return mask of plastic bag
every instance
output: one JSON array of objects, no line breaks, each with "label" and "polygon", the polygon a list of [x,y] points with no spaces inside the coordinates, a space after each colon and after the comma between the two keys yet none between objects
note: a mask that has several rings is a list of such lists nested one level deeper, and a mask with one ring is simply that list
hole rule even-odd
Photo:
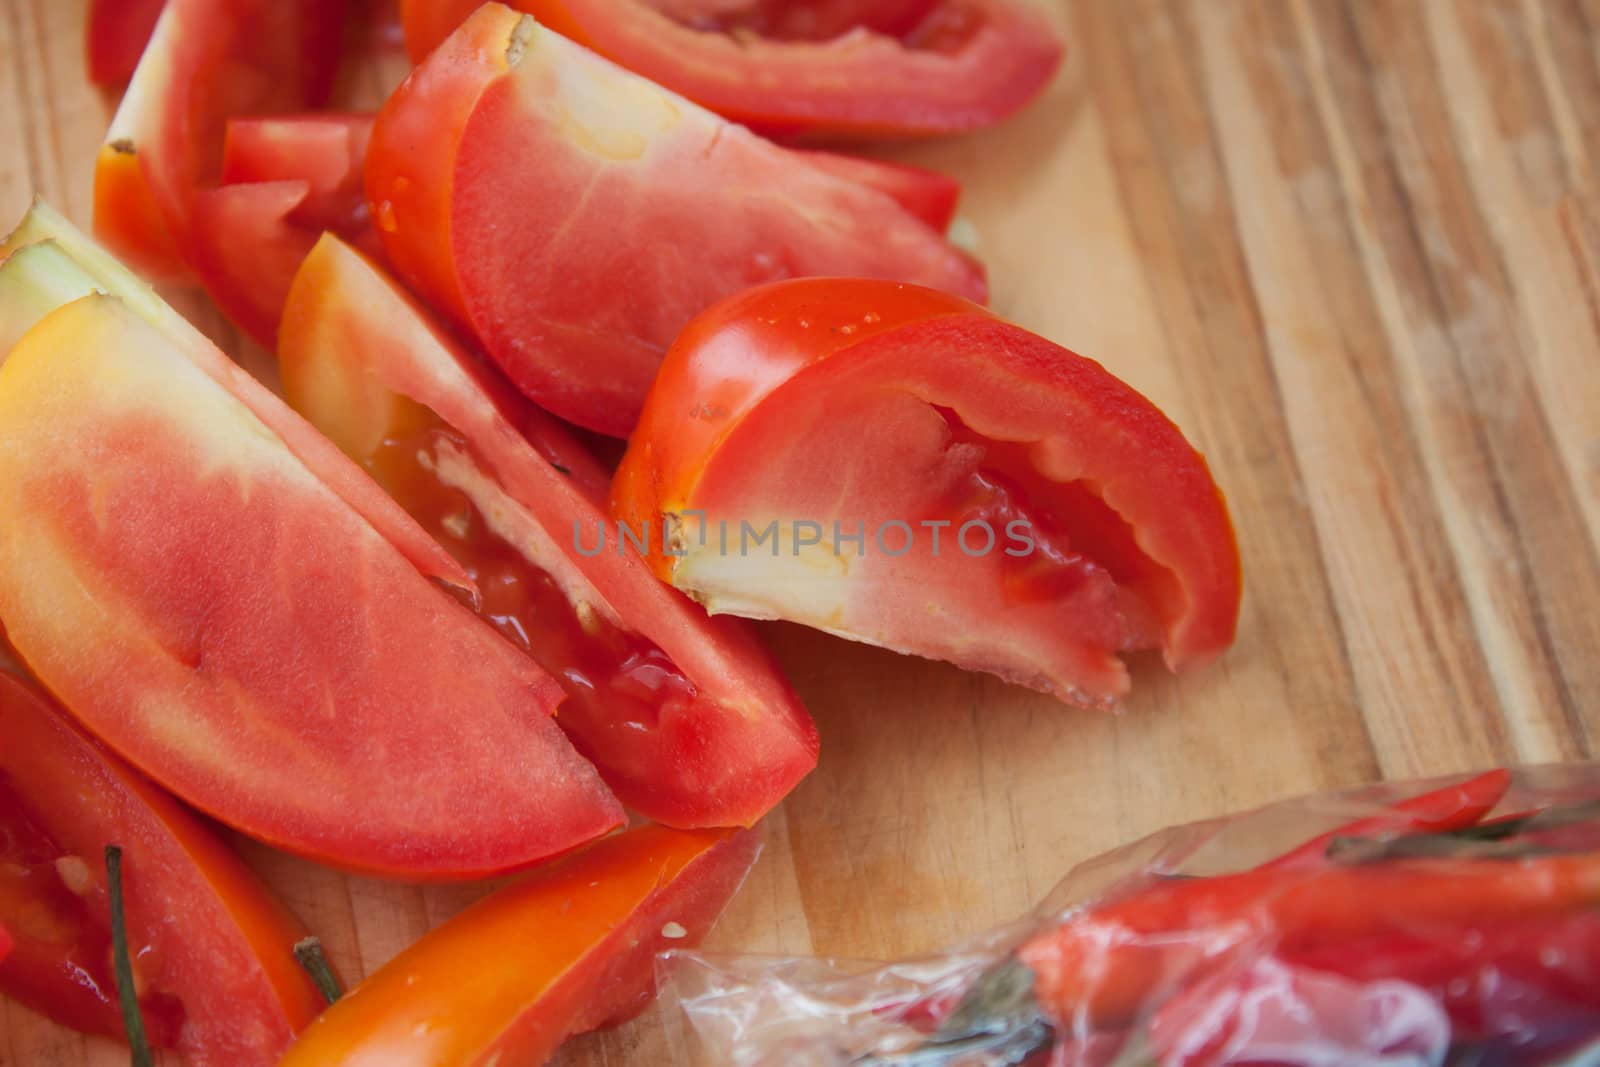
[{"label": "plastic bag", "polygon": [[748,1067],[1215,1067],[1230,1064],[1350,1067],[1600,1065],[1600,767],[1581,764],[1387,786],[1289,801],[1233,817],[1168,830],[1075,868],[1031,917],[937,956],[886,965],[672,953],[659,961],[683,1060]]}]

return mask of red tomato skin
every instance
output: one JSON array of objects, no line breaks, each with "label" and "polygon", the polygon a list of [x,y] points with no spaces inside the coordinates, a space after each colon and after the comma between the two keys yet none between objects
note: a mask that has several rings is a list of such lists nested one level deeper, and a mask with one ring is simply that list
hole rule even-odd
[{"label": "red tomato skin", "polygon": [[697,945],[740,885],[759,853],[759,831],[684,831],[646,826],[609,838],[501,890],[431,932],[327,1011],[290,1050],[279,1067],[484,1067],[491,1064],[544,1064],[567,1037],[631,1017],[649,1002],[654,990],[653,958],[664,949]]},{"label": "red tomato skin", "polygon": [[[6,360],[0,398],[9,431],[0,458],[8,531],[0,543],[0,616],[29,667],[94,734],[173,792],[250,836],[336,867],[413,880],[466,878],[525,867],[620,826],[623,810],[548,718],[563,695],[555,683],[425,577],[285,448],[284,443],[162,336],[110,298],[90,297],[58,310],[34,328]],[[70,567],[71,582],[50,580],[45,563]]]},{"label": "red tomato skin", "polygon": [[[161,1045],[177,1049],[193,1067],[268,1067],[321,1009],[322,997],[293,959],[292,948],[305,931],[222,843],[192,815],[78,728],[37,687],[6,669],[0,669],[0,774],[66,856],[78,856],[87,866],[89,912],[109,931],[108,901],[102,855],[107,843],[124,848],[124,892],[130,947],[143,985],[181,1003],[175,1030],[159,1028],[170,1019],[152,1016]],[[49,999],[48,967],[65,965],[60,946],[26,936],[28,919],[0,913],[19,930],[17,949],[0,967],[0,990],[71,1026],[121,1037],[121,1022],[114,1001]]]},{"label": "red tomato skin", "polygon": [[[857,280],[803,279],[755,289],[711,308],[686,329],[664,363],[613,486],[612,511],[621,522],[657,522],[691,508],[728,516],[798,515],[826,520],[829,506],[851,521],[869,501],[837,503],[841,463],[849,465],[851,487],[937,511],[906,464],[918,462],[920,444],[907,445],[909,459],[891,450],[932,430],[863,411],[840,417],[845,427],[825,432],[807,421],[817,411],[841,413],[856,398],[907,394],[993,425],[994,434],[972,427],[991,453],[1006,454],[993,440],[1037,443],[1058,467],[1075,465],[1134,532],[1131,544],[1089,528],[1086,554],[1110,568],[1159,625],[1151,638],[1174,668],[1204,663],[1232,642],[1241,593],[1237,550],[1225,504],[1202,458],[1149,402],[1094,363],[1025,332],[958,298],[912,286]],[[1128,681],[1114,657],[1121,648],[1108,606],[1060,615],[1053,627],[1022,626],[1027,611],[1048,609],[1052,601],[985,610],[976,595],[986,587],[963,578],[966,561],[947,558],[912,573],[865,570],[888,585],[855,585],[852,614],[860,626],[897,627],[928,589],[975,614],[944,626],[950,645],[900,649],[938,655],[1085,703],[1106,703],[1122,696]],[[1007,647],[1058,659],[1049,672],[1006,660]],[[669,582],[683,573],[684,560],[657,550],[650,559]],[[1049,642],[1060,628],[1081,628],[1082,651]],[[870,449],[859,444],[860,427],[881,428],[884,439]],[[859,462],[832,456],[831,441],[861,454]],[[1031,491],[1049,504],[1050,483],[1033,478]],[[846,620],[837,631],[872,641]],[[784,465],[810,456],[815,467]],[[986,630],[1007,638],[984,641]]]},{"label": "red tomato skin", "polygon": [[626,805],[650,818],[677,827],[752,825],[816,765],[818,746],[816,728],[766,651],[741,621],[712,617],[658,580],[643,561],[611,544],[602,552],[584,557],[574,546],[574,530],[591,542],[605,523],[605,476],[584,450],[559,425],[487,373],[427,321],[426,313],[373,265],[333,237],[325,235],[300,271],[285,311],[279,351],[288,397],[313,420],[342,418],[359,401],[348,395],[316,396],[314,390],[330,376],[318,364],[340,361],[344,372],[423,404],[463,436],[476,457],[480,479],[498,486],[510,497],[501,521],[507,525],[532,524],[559,552],[535,564],[591,603],[609,605],[620,625],[662,649],[695,689],[691,699],[671,706],[648,733],[624,728],[620,709],[613,720],[594,720],[567,704],[556,719]]},{"label": "red tomato skin", "polygon": [[647,83],[498,4],[488,4],[437,50],[385,107],[374,131],[367,171],[367,194],[388,259],[414,288],[464,326],[523,393],[570,422],[619,437],[630,431],[660,358],[679,329],[708,304],[757,282],[795,275],[840,274],[902,278],[983,299],[988,289],[978,265],[885,194],[807,165],[804,160]]},{"label": "red tomato skin", "polygon": [[941,233],[947,231],[955,217],[961,194],[961,183],[954,178],[926,168],[827,151],[813,150],[805,152],[805,157],[814,166],[876,189],[892,197],[907,211]]},{"label": "red tomato skin", "polygon": [[[859,11],[829,18],[822,29],[836,31],[853,20],[859,29],[830,39],[766,39],[744,32],[729,34],[673,18],[673,4],[638,0],[515,0],[515,6],[546,26],[728,118],[770,136],[822,138],[904,138],[965,132],[992,124],[1018,111],[1046,89],[1061,61],[1063,49],[1051,27],[1031,10],[1010,0],[944,0],[931,4],[885,5],[885,20],[861,20]],[[402,11],[408,47],[417,60],[429,53],[477,7],[476,0],[404,0]]]},{"label": "red tomato skin", "polygon": [[86,26],[86,63],[91,81],[103,87],[114,87],[124,84],[132,75],[167,0],[91,0]]}]

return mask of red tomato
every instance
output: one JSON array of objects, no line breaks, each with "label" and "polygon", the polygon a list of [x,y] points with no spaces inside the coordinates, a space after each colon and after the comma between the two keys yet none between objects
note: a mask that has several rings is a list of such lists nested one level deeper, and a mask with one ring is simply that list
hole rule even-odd
[{"label": "red tomato", "polygon": [[347,234],[363,228],[369,220],[362,188],[362,171],[375,117],[373,113],[311,113],[289,116],[229,119],[224,143],[221,180],[226,185],[304,180],[308,186],[306,199],[290,214],[293,222],[318,232],[328,229]]},{"label": "red tomato", "polygon": [[859,28],[885,34],[900,34],[909,32],[936,8],[940,0],[645,0],[646,5],[685,25],[726,33],[738,32],[785,40],[827,40]]},{"label": "red tomato", "polygon": [[657,532],[651,558],[658,574],[716,612],[791,619],[849,637],[986,671],[1085,704],[1108,705],[1127,691],[1121,653],[1159,647],[1174,668],[1209,660],[1231,644],[1240,600],[1238,556],[1225,504],[1201,457],[1149,402],[1097,365],[956,298],[913,286],[858,280],[805,279],[762,287],[711,308],[686,329],[664,362],[613,487],[614,515]]},{"label": "red tomato", "polygon": [[36,201],[20,225],[0,243],[0,294],[4,294],[5,315],[0,317],[0,363],[5,359],[13,343],[49,313],[73,299],[95,292],[109,293],[124,302],[181,349],[185,357],[247,409],[317,479],[357,513],[425,577],[473,596],[472,583],[460,566],[351,461],[177,313],[148,286],[43,201]]},{"label": "red tomato", "polygon": [[161,278],[180,275],[191,256],[196,231],[190,211],[195,193],[220,175],[225,122],[230,116],[297,111],[321,104],[330,88],[340,53],[345,6],[338,0],[171,0],[164,10],[108,132],[95,166],[95,233],[119,255],[146,274]]},{"label": "red tomato", "polygon": [[384,107],[374,131],[366,174],[369,201],[389,260],[412,286],[473,336],[522,391],[553,413],[595,430],[624,437],[631,428],[663,352],[693,315],[716,300],[758,282],[798,275],[849,274],[917,281],[979,299],[987,294],[980,267],[887,196],[827,172],[628,73],[499,4],[488,4],[422,65]]},{"label": "red tomato", "polygon": [[890,196],[907,211],[941,233],[947,231],[955,216],[961,193],[961,185],[956,179],[935,171],[915,166],[825,151],[807,151],[804,156],[814,166],[878,190]]},{"label": "red tomato", "polygon": [[653,958],[660,950],[698,945],[743,880],[760,850],[756,831],[680,831],[650,825],[608,839],[496,893],[431,932],[371,976],[309,1027],[279,1067],[483,1067],[500,1064],[533,1067],[546,1062],[567,1037],[627,1019],[647,1005],[653,993]]},{"label": "red tomato", "polygon": [[191,263],[217,306],[231,322],[268,350],[275,345],[277,324],[289,287],[301,262],[314,244],[318,232],[295,224],[291,218],[307,201],[310,187],[304,181],[289,180],[224,186],[196,191],[189,210],[195,226],[195,238],[191,244]]},{"label": "red tomato", "polygon": [[155,328],[111,296],[90,296],[49,313],[8,355],[0,381],[0,512],[8,516],[0,543],[0,616],[30,668],[91,732],[166,788],[246,834],[335,866],[415,879],[465,877],[522,867],[571,849],[620,825],[623,809],[549,718],[564,695],[558,684],[435,584],[339,492],[342,467],[317,458],[334,476],[326,481],[288,442],[317,434],[257,385],[225,376],[221,354]]},{"label": "red tomato", "polygon": [[86,59],[90,79],[100,86],[114,86],[123,84],[131,77],[167,0],[91,0],[86,25]]},{"label": "red tomato", "polygon": [[[1048,24],[1032,10],[1008,0],[896,0],[879,5],[847,0],[821,4],[779,0],[710,4],[697,0],[515,0],[514,5],[546,26],[725,117],[771,135],[815,135],[876,138],[954,133],[987,126],[1020,110],[1047,86],[1061,60],[1062,48]],[[412,56],[421,59],[478,7],[477,0],[402,0],[402,15]]]},{"label": "red tomato", "polygon": [[73,725],[42,692],[7,668],[0,668],[0,916],[16,939],[11,955],[0,964],[0,991],[75,1029],[117,1037],[124,1034],[113,976],[104,848],[115,843],[124,849],[124,896],[130,954],[148,1034],[156,1046],[179,1049],[192,1067],[244,1067],[274,1064],[296,1033],[322,1009],[322,999],[293,958],[293,947],[305,932],[221,842],[190,814]]},{"label": "red tomato", "polygon": [[210,294],[229,319],[267,349],[275,348],[277,324],[294,274],[322,231],[332,230],[374,252],[377,247],[361,188],[361,172],[373,120],[371,115],[333,115],[229,120],[222,166],[222,186],[196,191],[190,210],[195,223],[190,261]]},{"label": "red tomato", "polygon": [[324,237],[302,266],[285,310],[278,351],[287,399],[376,477],[469,570],[483,594],[477,610],[539,663],[567,691],[556,720],[626,805],[651,818],[677,826],[752,825],[816,765],[818,741],[813,724],[765,652],[739,620],[714,618],[658,581],[638,555],[614,546],[585,553],[605,537],[604,472],[557,424],[474,366],[387,277],[332,235]]}]

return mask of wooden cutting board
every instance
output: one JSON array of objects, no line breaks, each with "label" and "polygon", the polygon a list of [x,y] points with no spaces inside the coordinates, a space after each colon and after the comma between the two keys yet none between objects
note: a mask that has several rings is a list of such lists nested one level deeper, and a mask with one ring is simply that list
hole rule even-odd
[{"label": "wooden cutting board", "polygon": [[[1175,681],[1153,661],[1137,665],[1134,696],[1120,717],[1077,711],[995,681],[781,625],[765,630],[819,723],[824,744],[821,766],[767,822],[767,853],[713,938],[722,949],[878,958],[931,949],[1027,910],[1073,863],[1157,828],[1312,790],[1378,779],[1585,757],[1600,740],[1600,198],[1600,4],[1592,0],[1053,0],[1072,55],[1052,91],[1019,119],[980,135],[898,151],[896,157],[949,170],[968,183],[964,213],[977,227],[1001,314],[1099,360],[1164,406],[1208,456],[1233,505],[1247,576],[1238,647],[1214,668]],[[38,192],[87,225],[91,163],[109,108],[85,83],[79,49],[85,0],[0,0],[0,227]],[[326,943],[346,977],[361,976],[475,897],[480,887],[417,889],[344,877],[246,845],[247,855]],[[125,1053],[0,1006],[0,1063],[39,1067],[125,1064]],[[668,1063],[655,1015],[618,1031],[572,1042],[565,1065]],[[236,346],[201,300],[182,305]]]}]

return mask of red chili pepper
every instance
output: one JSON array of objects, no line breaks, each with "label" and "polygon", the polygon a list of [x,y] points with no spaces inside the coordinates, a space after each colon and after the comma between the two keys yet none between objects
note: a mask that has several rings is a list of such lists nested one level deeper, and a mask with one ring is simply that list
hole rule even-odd
[{"label": "red chili pepper", "polygon": [[1310,951],[1281,956],[1293,966],[1334,974],[1357,982],[1400,981],[1424,990],[1449,1015],[1455,1039],[1476,1040],[1515,1030],[1540,1031],[1600,1014],[1600,912],[1590,910],[1495,922],[1429,923],[1389,930],[1369,937],[1322,945]]},{"label": "red chili pepper", "polygon": [[1022,946],[1017,957],[1035,973],[1038,1001],[1050,1018],[1103,1027],[1129,1022],[1154,992],[1197,966],[1252,942],[1264,942],[1284,958],[1423,924],[1492,924],[1554,915],[1600,905],[1600,855],[1563,855],[1517,860],[1397,860],[1372,865],[1301,870],[1274,868],[1221,877],[1168,883],[1061,924]]},{"label": "red chili pepper", "polygon": [[1443,833],[1459,830],[1478,824],[1503,798],[1511,783],[1511,773],[1504,769],[1497,769],[1462,782],[1398,802],[1381,814],[1359,820],[1319,836],[1262,865],[1261,870],[1304,866],[1324,859],[1329,843],[1340,837],[1375,837],[1417,832]]}]

